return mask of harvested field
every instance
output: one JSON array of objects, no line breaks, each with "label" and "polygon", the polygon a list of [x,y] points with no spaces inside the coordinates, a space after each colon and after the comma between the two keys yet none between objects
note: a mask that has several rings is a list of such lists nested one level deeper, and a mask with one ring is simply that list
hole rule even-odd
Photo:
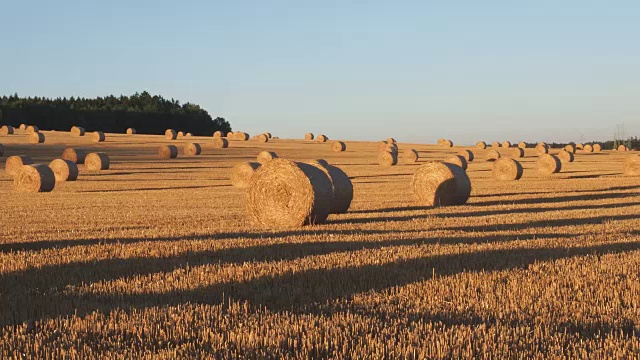
[{"label": "harvested field", "polygon": [[[324,143],[283,139],[269,143],[232,141],[227,148],[214,148],[212,136],[171,141],[179,147],[191,141],[202,145],[202,155],[168,160],[158,158],[158,147],[169,142],[164,136],[109,134],[100,144],[66,132],[45,132],[46,143],[30,145],[24,132],[0,137],[6,153],[0,164],[0,284],[0,358],[146,358],[296,358],[617,358],[634,358],[640,351],[640,218],[640,177],[623,175],[623,162],[636,152],[581,152],[552,177],[540,177],[536,170],[537,150],[528,147],[519,161],[525,170],[519,181],[495,181],[492,162],[470,161],[466,172],[473,186],[466,205],[433,208],[417,204],[409,184],[416,170],[428,161],[447,159],[470,147],[399,143],[399,149],[415,149],[419,154],[418,162],[380,168],[376,143],[345,141],[348,151],[337,153]],[[253,225],[246,216],[246,190],[231,186],[229,171],[237,163],[255,161],[256,154],[265,150],[277,152],[280,158],[303,162],[321,158],[345,171],[353,184],[353,200],[347,213],[329,215],[324,224],[272,230]],[[36,164],[49,164],[68,147],[109,155],[110,167],[97,173],[80,166],[77,181],[56,183],[53,191],[45,193],[15,192],[12,178],[3,172],[7,155],[28,155]],[[474,149],[483,161],[488,150]],[[511,149],[497,149],[507,157]],[[549,149],[556,156],[560,149]]]}]

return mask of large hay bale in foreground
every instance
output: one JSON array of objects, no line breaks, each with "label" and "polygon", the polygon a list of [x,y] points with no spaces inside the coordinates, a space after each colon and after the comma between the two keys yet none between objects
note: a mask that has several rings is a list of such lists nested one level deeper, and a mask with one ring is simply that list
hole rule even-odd
[{"label": "large hay bale in foreground", "polygon": [[467,202],[470,195],[471,189],[471,183],[465,171],[460,166],[442,162],[428,162],[418,168],[412,179],[411,185],[417,202],[426,206],[438,206],[461,205]]},{"label": "large hay bale in foreground", "polygon": [[56,182],[73,181],[77,179],[79,172],[78,167],[75,162],[63,159],[54,159],[49,165],[54,174]]},{"label": "large hay bale in foreground", "polygon": [[135,128],[129,128],[126,130],[126,134],[129,135],[133,135],[137,134],[137,132]]},{"label": "large hay bale in foreground", "polygon": [[9,135],[14,134],[14,129],[12,126],[8,125],[2,125],[4,126],[0,127],[0,135]]},{"label": "large hay bale in foreground", "polygon": [[30,192],[34,193],[45,192],[49,192],[54,189],[56,180],[53,171],[48,166],[41,164],[35,164],[33,165],[23,165],[19,170],[14,177],[14,189],[20,192]]},{"label": "large hay bale in foreground", "polygon": [[84,150],[71,148],[66,148],[63,152],[61,157],[62,159],[71,161],[75,163],[76,164],[84,164],[86,156],[86,152]]},{"label": "large hay bale in foreground", "polygon": [[271,161],[276,158],[278,158],[277,154],[274,152],[267,151],[263,151],[258,154],[257,159],[259,163],[263,165]]},{"label": "large hay bale in foreground", "polygon": [[446,147],[450,148],[454,146],[453,142],[450,140],[446,140],[441,144],[445,147]]},{"label": "large hay bale in foreground", "polygon": [[504,157],[499,159],[494,162],[493,167],[492,173],[494,178],[498,180],[504,181],[513,180],[518,180],[522,177],[523,173],[523,168],[521,164],[516,160],[506,157]]},{"label": "large hay bale in foreground", "polygon": [[318,135],[316,139],[317,142],[324,142],[328,141],[328,137],[327,136],[320,134],[322,135]]},{"label": "large hay bale in foreground", "polygon": [[262,165],[257,162],[243,162],[235,165],[231,170],[230,181],[233,186],[239,188],[245,189],[249,187],[250,181],[255,171]]},{"label": "large hay bale in foreground", "polygon": [[304,137],[305,140],[314,140],[314,134],[312,133],[306,133]]},{"label": "large hay bale in foreground", "polygon": [[444,161],[447,163],[456,165],[460,167],[464,170],[466,170],[468,165],[466,160],[463,156],[459,155],[455,155]]},{"label": "large hay bale in foreground", "polygon": [[501,157],[500,153],[498,151],[494,150],[490,150],[486,155],[486,161],[495,161]]},{"label": "large hay bale in foreground", "polygon": [[171,129],[167,129],[165,132],[165,136],[167,140],[173,140],[177,139],[177,133],[175,130]]},{"label": "large hay bale in foreground", "polygon": [[322,159],[318,160],[310,161],[309,164],[318,168],[328,176],[332,187],[332,197],[330,211],[331,214],[347,213],[353,198],[353,184],[347,175],[340,169],[330,164]]},{"label": "large hay bale in foreground", "polygon": [[93,131],[92,138],[93,142],[97,142],[96,143],[100,142],[104,142],[106,138],[104,133],[101,131],[95,131],[94,133]]},{"label": "large hay bale in foreground", "polygon": [[593,152],[600,152],[602,151],[602,147],[601,144],[597,143],[595,143],[594,145],[593,143],[592,149],[593,147]]},{"label": "large hay bale in foreground", "polygon": [[27,129],[27,125],[23,123],[23,125],[22,123],[19,127],[19,130],[25,130]]},{"label": "large hay bale in foreground", "polygon": [[34,163],[30,156],[24,155],[17,155],[15,156],[8,157],[5,163],[5,171],[8,176],[13,176],[25,165],[30,165]]},{"label": "large hay bale in foreground", "polygon": [[385,168],[387,168],[396,165],[398,160],[397,152],[383,151],[379,153],[378,160],[379,165]]},{"label": "large hay bale in foreground", "polygon": [[484,141],[478,141],[475,146],[478,149],[486,149],[487,145]]},{"label": "large hay bale in foreground", "polygon": [[332,150],[335,152],[342,152],[346,150],[346,144],[343,142],[339,141],[335,141],[332,145]]},{"label": "large hay bale in foreground", "polygon": [[560,160],[561,162],[565,163],[569,163],[574,161],[574,154],[571,152],[567,151],[563,149],[563,150],[560,151],[557,156]]},{"label": "large hay bale in foreground", "polygon": [[549,175],[560,172],[562,166],[560,159],[556,156],[548,154],[542,154],[536,162],[536,166],[538,171],[541,175]]},{"label": "large hay bale in foreground", "polygon": [[572,154],[576,152],[576,146],[572,144],[567,144],[564,148],[565,151],[572,153]]},{"label": "large hay bale in foreground", "polygon": [[34,132],[30,134],[29,134],[28,138],[30,143],[34,144],[43,143],[45,142],[45,135],[39,132]]},{"label": "large hay bale in foreground", "polygon": [[85,169],[91,171],[109,170],[110,164],[110,160],[106,153],[101,152],[96,153],[91,153],[86,156],[85,161]]},{"label": "large hay bale in foreground", "polygon": [[521,158],[524,156],[525,150],[522,148],[519,147],[515,147],[510,149],[511,157],[514,158]]},{"label": "large hay bale in foreground", "polygon": [[586,144],[585,146],[584,144],[583,151],[587,153],[592,153],[594,150],[593,146],[590,144]]},{"label": "large hay bale in foreground", "polygon": [[505,141],[500,145],[504,148],[510,148],[512,145],[510,141]]},{"label": "large hay bale in foreground", "polygon": [[459,155],[463,157],[464,157],[467,162],[471,162],[473,161],[475,157],[473,152],[470,150],[462,150],[457,154]]},{"label": "large hay bale in foreground", "polygon": [[631,176],[640,176],[640,155],[631,155],[626,158],[623,167],[623,171],[624,175]]},{"label": "large hay bale in foreground", "polygon": [[163,145],[158,148],[158,154],[160,158],[165,159],[170,159],[177,158],[178,154],[178,148],[174,145]]},{"label": "large hay bale in foreground", "polygon": [[525,142],[521,142],[518,144],[518,148],[525,149],[527,148],[527,144]]},{"label": "large hay bale in foreground", "polygon": [[332,196],[330,179],[320,169],[308,164],[298,163],[283,159],[274,159],[258,169],[252,177],[247,194],[247,216],[255,224],[275,228],[284,228],[323,223],[330,213]]},{"label": "large hay bale in foreground", "polygon": [[26,130],[28,134],[32,134],[38,132],[39,132],[39,128],[37,126],[33,125],[30,125],[26,127]]},{"label": "large hay bale in foreground", "polygon": [[419,157],[419,156],[418,152],[414,149],[406,149],[403,153],[402,158],[404,163],[414,163],[418,161]]},{"label": "large hay bale in foreground", "polygon": [[196,156],[201,154],[202,149],[199,143],[188,143],[184,145],[183,151],[185,156]]},{"label": "large hay bale in foreground", "polygon": [[216,138],[221,138],[225,136],[225,135],[223,131],[216,131],[213,133],[213,137]]},{"label": "large hay bale in foreground", "polygon": [[497,150],[498,149],[501,147],[501,143],[497,141],[496,141],[492,143],[492,148]]},{"label": "large hay bale in foreground", "polygon": [[229,144],[228,140],[225,138],[214,138],[212,145],[215,148],[227,148]]},{"label": "large hay bale in foreground", "polygon": [[77,136],[84,136],[85,134],[85,129],[81,127],[75,126],[73,126],[70,131],[72,135]]},{"label": "large hay bale in foreground", "polygon": [[535,148],[536,152],[540,155],[548,154],[549,150],[549,146],[547,144],[543,143],[539,143]]}]

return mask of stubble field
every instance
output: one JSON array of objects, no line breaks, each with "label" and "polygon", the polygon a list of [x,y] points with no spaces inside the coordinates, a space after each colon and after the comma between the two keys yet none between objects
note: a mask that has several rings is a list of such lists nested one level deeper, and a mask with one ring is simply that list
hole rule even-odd
[{"label": "stubble field", "polygon": [[[535,173],[535,149],[525,150],[524,175],[520,181],[498,182],[492,179],[492,163],[484,161],[485,150],[472,149],[477,157],[467,169],[473,188],[467,205],[426,209],[415,204],[409,184],[418,165],[429,160],[444,160],[462,149],[431,145],[399,144],[400,151],[412,146],[421,154],[418,163],[384,169],[377,165],[377,143],[347,142],[346,152],[332,152],[330,143],[296,140],[274,140],[267,143],[231,141],[228,149],[213,149],[210,138],[200,137],[173,141],[180,149],[179,159],[158,159],[157,147],[170,142],[161,136],[108,134],[104,144],[61,132],[45,132],[45,144],[26,145],[26,135],[0,136],[6,150],[0,166],[0,358],[22,357],[77,358],[196,358],[200,357],[295,358],[634,358],[640,354],[640,178],[622,176],[622,160],[630,153],[576,153],[575,162],[563,165],[562,172],[546,178]],[[354,183],[354,199],[348,214],[331,215],[326,224],[290,229],[264,229],[246,223],[244,191],[230,186],[229,169],[239,161],[252,161],[261,150],[273,150],[282,158],[301,161],[323,158],[344,170]],[[59,157],[66,147],[105,151],[111,159],[111,169],[96,174],[80,168],[78,182],[57,183],[54,192],[41,194],[14,193],[12,179],[3,173],[6,156],[24,154],[45,165]],[[183,157],[180,143],[200,142],[203,156]]]}]

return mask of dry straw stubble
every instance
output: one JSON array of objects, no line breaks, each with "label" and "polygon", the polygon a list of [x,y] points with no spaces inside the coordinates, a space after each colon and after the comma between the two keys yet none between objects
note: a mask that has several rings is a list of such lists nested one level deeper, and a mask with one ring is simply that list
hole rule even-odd
[{"label": "dry straw stubble", "polygon": [[251,179],[256,170],[262,165],[257,162],[243,162],[235,165],[231,170],[230,181],[233,186],[238,188],[245,189],[249,187]]},{"label": "dry straw stubble", "polygon": [[402,158],[404,163],[414,163],[418,161],[419,157],[419,153],[414,149],[407,149],[403,151],[403,153]]},{"label": "dry straw stubble", "polygon": [[560,172],[562,167],[560,159],[556,156],[549,154],[544,154],[540,156],[536,162],[536,166],[538,171],[541,175],[549,175]]},{"label": "dry straw stubble", "polygon": [[45,192],[49,192],[54,189],[56,180],[53,171],[47,165],[39,164],[35,164],[31,165],[23,165],[14,177],[14,189],[20,192],[30,192],[34,193]]},{"label": "dry straw stubble", "polygon": [[25,165],[29,165],[34,163],[30,156],[24,155],[17,155],[15,156],[8,157],[5,163],[5,171],[8,176],[13,176]]},{"label": "dry straw stubble", "polygon": [[69,160],[61,159],[54,159],[49,165],[54,174],[56,182],[73,181],[77,179],[79,172],[78,167],[75,162]]},{"label": "dry straw stubble", "polygon": [[346,150],[346,145],[344,142],[340,141],[334,141],[332,145],[332,150],[335,152],[342,152]]},{"label": "dry straw stubble", "polygon": [[465,204],[470,195],[471,189],[471,183],[465,171],[460,166],[442,162],[428,162],[418,168],[412,179],[411,185],[417,202],[422,205],[435,207],[439,206],[460,205]]},{"label": "dry straw stubble", "polygon": [[464,170],[466,170],[468,165],[466,160],[463,156],[459,155],[455,155],[444,161],[447,163],[456,165],[460,167]]},{"label": "dry straw stubble", "polygon": [[381,167],[387,168],[396,165],[398,160],[397,152],[383,151],[382,150],[379,154],[378,158],[378,162]]},{"label": "dry straw stubble", "polygon": [[251,222],[258,225],[274,228],[287,228],[305,225],[324,223],[330,211],[332,195],[330,182],[326,174],[312,165],[294,162],[283,159],[274,159],[261,167],[253,174],[247,194],[247,215]]},{"label": "dry straw stubble", "polygon": [[107,154],[102,152],[98,152],[96,153],[91,153],[86,156],[85,161],[85,169],[91,171],[109,170],[110,164],[110,160]]},{"label": "dry straw stubble", "polygon": [[178,154],[178,148],[174,145],[163,145],[158,148],[158,156],[163,159],[170,159],[177,158]]},{"label": "dry straw stubble", "polygon": [[623,173],[628,176],[640,176],[640,155],[631,155],[626,158],[624,162],[623,169]]},{"label": "dry straw stubble", "polygon": [[184,145],[183,151],[185,156],[196,156],[201,154],[202,149],[199,143],[188,143]]},{"label": "dry straw stubble", "polygon": [[518,180],[522,177],[523,173],[523,168],[521,164],[516,160],[506,157],[504,157],[499,159],[494,162],[493,167],[492,174],[495,179],[503,181]]},{"label": "dry straw stubble", "polygon": [[258,154],[257,159],[259,163],[263,165],[273,160],[274,159],[278,158],[277,154],[275,152],[267,151],[263,151]]}]

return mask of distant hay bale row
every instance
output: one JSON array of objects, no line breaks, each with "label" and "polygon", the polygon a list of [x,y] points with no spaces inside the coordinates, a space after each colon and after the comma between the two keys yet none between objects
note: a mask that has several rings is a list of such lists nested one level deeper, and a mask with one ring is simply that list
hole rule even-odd
[{"label": "distant hay bale row", "polygon": [[66,148],[63,152],[61,157],[62,159],[74,162],[76,164],[84,164],[86,156],[86,152],[84,150],[71,148]]},{"label": "distant hay bale row", "polygon": [[628,176],[640,176],[640,155],[632,155],[627,157],[624,163],[623,168],[623,173]]},{"label": "distant hay bale row", "polygon": [[14,129],[12,126],[8,125],[2,125],[4,126],[0,127],[0,135],[9,135],[14,134]]},{"label": "distant hay bale row", "polygon": [[27,125],[23,123],[23,125],[22,123],[19,127],[20,130],[25,130],[27,129]]},{"label": "distant hay bale row", "polygon": [[85,163],[85,169],[92,171],[108,170],[110,166],[110,160],[106,153],[99,152],[97,153],[91,153],[86,155],[84,165]]},{"label": "distant hay bale row", "polygon": [[594,150],[593,146],[590,144],[586,144],[585,146],[584,144],[583,151],[587,153],[592,153]]},{"label": "distant hay bale row", "polygon": [[582,150],[584,146],[583,144],[579,143],[577,144],[576,144],[575,148],[578,149]]},{"label": "distant hay bale row", "polygon": [[250,137],[249,134],[243,132],[237,131],[239,132],[231,132],[227,133],[227,138],[228,140],[241,141],[245,141],[249,140]]},{"label": "distant hay bale row", "polygon": [[70,128],[70,133],[75,136],[84,136],[85,134],[85,129],[81,127],[76,126],[72,126],[71,130]]},{"label": "distant hay bale row", "polygon": [[444,161],[447,163],[459,166],[461,169],[466,170],[468,166],[466,159],[463,156],[459,155],[455,155],[450,158]]},{"label": "distant hay bale row", "polygon": [[346,144],[343,142],[339,141],[335,141],[332,145],[332,150],[335,152],[342,152],[346,150]]},{"label": "distant hay bale row", "polygon": [[422,205],[436,207],[440,206],[459,205],[465,204],[469,197],[471,192],[471,183],[465,171],[460,167],[453,164],[441,162],[428,162],[418,168],[412,179],[411,185],[416,201]]},{"label": "distant hay bale row", "polygon": [[543,175],[551,175],[557,173],[561,170],[562,166],[560,159],[556,156],[548,154],[542,154],[538,159],[536,163],[537,168],[539,173]]},{"label": "distant hay bale row", "polygon": [[228,148],[229,143],[227,139],[225,138],[214,138],[213,142],[212,144],[214,148]]},{"label": "distant hay bale row", "polygon": [[596,143],[597,144],[593,144],[593,151],[596,152],[601,152],[602,148],[600,144]]},{"label": "distant hay bale row", "polygon": [[493,167],[492,173],[494,178],[501,181],[509,181],[518,180],[522,177],[523,173],[523,168],[521,164],[517,161],[511,158],[506,157],[498,159],[494,162]]},{"label": "distant hay bale row", "polygon": [[499,159],[500,159],[501,155],[498,151],[494,150],[490,150],[486,155],[486,160],[489,161],[495,161]]},{"label": "distant hay bale row", "polygon": [[256,170],[252,177],[247,194],[247,215],[252,223],[263,226],[279,228],[296,227],[304,225],[324,223],[330,212],[332,200],[331,182],[324,172],[314,166],[308,164],[281,159],[274,159]]},{"label": "distant hay bale row", "polygon": [[39,132],[32,132],[34,133],[30,133],[28,137],[30,143],[34,144],[43,143],[45,142],[45,135]]},{"label": "distant hay bale row", "polygon": [[126,130],[126,134],[129,135],[133,135],[137,134],[137,132],[135,128],[129,128]]},{"label": "distant hay bale row", "polygon": [[5,163],[5,173],[9,176],[15,176],[18,171],[25,165],[30,165],[34,163],[30,156],[24,155],[16,155],[8,157]]},{"label": "distant hay bale row", "polygon": [[265,143],[269,141],[270,138],[265,134],[261,134],[253,137],[252,140],[254,140]]},{"label": "distant hay bale row", "polygon": [[26,130],[28,134],[32,134],[38,132],[39,132],[39,128],[37,126],[33,125],[30,125],[26,127]]},{"label": "distant hay bale row", "polygon": [[54,174],[56,182],[73,181],[77,179],[79,172],[78,167],[75,162],[69,160],[61,159],[56,159],[51,162],[49,166]]},{"label": "distant hay bale row", "polygon": [[202,150],[200,144],[196,143],[188,143],[184,145],[183,151],[185,156],[197,156],[201,154]]},{"label": "distant hay bale row", "polygon": [[20,192],[30,192],[34,193],[45,192],[49,192],[53,190],[55,186],[56,180],[54,172],[49,166],[40,164],[30,164],[28,165],[23,165],[19,168],[18,168],[14,177],[14,189]]},{"label": "distant hay bale row", "polygon": [[274,152],[267,151],[263,151],[258,154],[257,159],[259,163],[263,165],[273,160],[274,159],[278,158],[277,154]]},{"label": "distant hay bale row", "polygon": [[178,148],[174,145],[163,145],[158,148],[158,154],[161,159],[170,159],[177,158],[178,154]]}]

